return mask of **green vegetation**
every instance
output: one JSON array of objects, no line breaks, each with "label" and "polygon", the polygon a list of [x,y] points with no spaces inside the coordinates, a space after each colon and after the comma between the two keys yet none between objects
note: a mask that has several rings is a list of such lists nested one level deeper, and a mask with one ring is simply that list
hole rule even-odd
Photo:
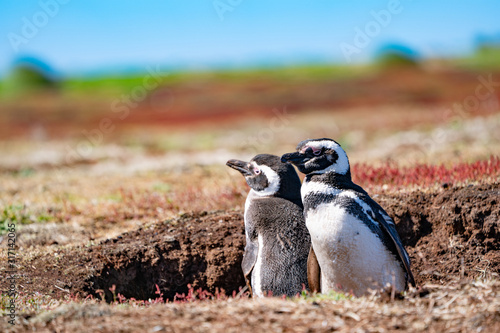
[{"label": "green vegetation", "polygon": [[[285,67],[241,69],[230,69],[200,72],[167,72],[165,76],[157,78],[161,85],[171,85],[188,82],[202,82],[206,80],[216,80],[226,82],[243,82],[256,79],[277,81],[286,80],[319,80],[335,78],[340,79],[362,75],[370,67],[356,67],[337,65],[323,64],[325,65],[305,65]],[[144,75],[132,76],[92,78],[74,78],[66,80],[62,83],[62,91],[67,94],[74,95],[98,94],[103,96],[116,95],[123,93],[129,93],[135,87],[143,85]]]},{"label": "green vegetation", "polygon": [[382,47],[377,53],[375,59],[375,65],[383,69],[405,69],[418,68],[420,60],[417,52],[409,47],[398,43],[393,44],[388,44]]},{"label": "green vegetation", "polygon": [[[162,85],[175,85],[181,83],[191,82],[218,81],[226,83],[256,80],[281,81],[312,81],[351,78],[370,74],[378,68],[415,68],[419,63],[411,53],[404,48],[399,49],[388,47],[377,55],[373,64],[357,65],[323,64],[304,64],[292,66],[258,67],[243,69],[219,69],[207,71],[164,70],[160,76],[154,78]],[[64,95],[72,97],[84,96],[107,97],[130,93],[135,87],[143,85],[147,72],[140,74],[83,78],[79,77],[69,78],[58,81],[53,80],[40,69],[32,66],[18,65],[7,78],[0,82],[0,92],[4,95],[14,95],[20,92],[33,91],[49,88],[56,88]],[[500,68],[500,46],[487,44],[479,46],[476,52],[472,56],[446,60],[450,64],[464,67],[485,69],[492,68]]]},{"label": "green vegetation", "polygon": [[[266,67],[246,69],[227,69],[197,72],[187,71],[165,71],[165,75],[155,78],[162,85],[173,85],[188,82],[201,82],[215,80],[227,83],[236,82],[244,82],[250,80],[261,80],[280,81],[297,80],[302,81],[314,80],[341,79],[363,75],[370,71],[371,66],[350,66],[326,64],[313,64],[311,65],[304,65],[281,67]],[[70,97],[87,96],[100,97],[104,98],[118,96],[122,94],[128,94],[136,87],[144,85],[144,79],[149,74],[145,73],[140,75],[108,76],[88,78],[68,78],[59,82],[58,87],[61,93]],[[10,89],[11,86],[22,87],[26,81],[32,82],[39,84],[51,85],[47,78],[36,76],[34,72],[29,75],[23,71],[19,82],[17,73],[13,82],[11,77],[0,83],[0,91]],[[32,86],[31,82],[26,86]]]},{"label": "green vegetation", "polygon": [[[164,71],[164,75],[154,78],[162,85],[166,86],[189,82],[202,83],[206,81],[217,81],[225,83],[232,83],[256,80],[279,81],[311,81],[352,78],[370,74],[378,68],[415,68],[420,62],[407,54],[391,50],[387,50],[379,54],[373,64],[360,65],[306,64],[293,66],[273,67],[260,67],[245,69],[221,69],[210,71]],[[52,88],[57,87],[62,94],[70,97],[89,96],[106,98],[129,94],[135,87],[142,86],[147,73],[121,76],[109,76],[86,78],[70,78],[55,82],[35,69],[21,66],[15,69],[11,75],[3,81],[0,81],[0,91],[5,95],[10,95],[25,91],[31,91],[42,88]],[[450,64],[466,67],[483,68],[500,68],[500,48],[493,46],[482,46],[470,57],[449,60]]]},{"label": "green vegetation", "polygon": [[134,87],[143,85],[143,76],[125,76],[121,77],[84,78],[72,78],[63,81],[61,89],[63,93],[71,96],[78,95],[89,95],[105,97],[118,95],[122,93],[129,93]]},{"label": "green vegetation", "polygon": [[55,81],[50,78],[40,70],[34,67],[26,66],[20,66],[14,69],[11,79],[17,84],[21,85],[27,88],[36,89],[50,88],[55,86]]},{"label": "green vegetation", "polygon": [[474,54],[468,57],[456,60],[457,65],[468,68],[485,69],[500,69],[500,45],[483,45],[478,48]]},{"label": "green vegetation", "polygon": [[348,78],[361,75],[370,69],[370,66],[352,66],[344,65],[322,64],[311,64],[305,65],[279,67],[269,67],[246,69],[222,70],[200,74],[210,78],[234,80],[262,79],[277,80],[298,80],[303,79],[310,80],[339,79]]},{"label": "green vegetation", "polygon": [[15,224],[16,228],[21,224],[29,224],[34,223],[47,222],[51,220],[50,216],[43,214],[36,216],[28,211],[24,205],[7,205],[0,213],[0,235],[7,233],[10,224]]},{"label": "green vegetation", "polygon": [[389,52],[380,56],[377,60],[377,65],[383,68],[390,69],[414,68],[418,67],[418,62],[413,58],[402,53],[394,52]]},{"label": "green vegetation", "polygon": [[34,64],[20,64],[14,67],[14,68],[6,80],[0,83],[0,91],[2,95],[7,97],[23,95],[27,93],[31,93],[47,91],[56,89],[58,86],[58,82],[47,74],[43,69]]}]

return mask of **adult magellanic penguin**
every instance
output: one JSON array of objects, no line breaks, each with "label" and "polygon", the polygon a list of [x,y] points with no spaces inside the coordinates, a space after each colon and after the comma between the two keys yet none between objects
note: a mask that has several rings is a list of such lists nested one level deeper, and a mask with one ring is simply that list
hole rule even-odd
[{"label": "adult magellanic penguin", "polygon": [[[339,144],[332,139],[325,139],[304,140],[297,145],[297,152],[282,155],[282,161],[294,163],[306,176],[301,191],[307,227],[309,231],[314,252],[310,259],[317,258],[320,274],[310,270],[309,277],[311,288],[316,290],[319,283],[321,292],[332,290],[349,292],[357,296],[366,294],[368,290],[383,288],[389,283],[399,291],[405,290],[408,282],[414,286],[415,282],[410,267],[410,260],[397,232],[393,221],[379,204],[374,201],[362,188],[352,182],[348,157]],[[309,267],[315,268],[314,262],[308,262]]]},{"label": "adult magellanic penguin", "polygon": [[292,296],[300,292],[307,283],[307,259],[310,246],[310,238],[305,224],[300,193],[301,182],[294,168],[290,165],[280,161],[280,157],[267,154],[261,154],[254,157],[250,162],[246,162],[232,159],[227,162],[228,166],[239,171],[245,178],[251,189],[246,199],[244,216],[246,239],[246,245],[242,265],[244,275],[253,295],[260,297],[271,294],[275,296],[283,295]]}]

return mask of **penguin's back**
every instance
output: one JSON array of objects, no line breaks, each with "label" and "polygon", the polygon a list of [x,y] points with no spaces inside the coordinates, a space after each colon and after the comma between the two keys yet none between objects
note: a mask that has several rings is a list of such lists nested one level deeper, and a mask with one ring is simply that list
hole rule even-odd
[{"label": "penguin's back", "polygon": [[279,197],[254,197],[247,205],[245,214],[246,224],[251,224],[256,231],[259,246],[256,264],[252,273],[252,284],[256,283],[264,295],[268,290],[274,295],[284,295],[292,296],[300,292],[304,285],[307,289],[307,261],[310,245],[310,237],[306,227],[301,205]]}]

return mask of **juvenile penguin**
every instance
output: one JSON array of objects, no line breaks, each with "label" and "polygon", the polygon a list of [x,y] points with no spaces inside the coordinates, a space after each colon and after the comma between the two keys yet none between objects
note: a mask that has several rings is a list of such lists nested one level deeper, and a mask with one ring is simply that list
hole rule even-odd
[{"label": "juvenile penguin", "polygon": [[406,290],[407,283],[416,286],[410,267],[410,260],[397,232],[393,221],[379,204],[374,201],[362,188],[352,182],[348,157],[339,144],[332,139],[325,139],[304,140],[298,144],[296,153],[290,153],[282,155],[282,161],[294,163],[306,176],[301,191],[307,228],[311,236],[312,252],[308,264],[310,268],[308,277],[311,289],[318,289],[324,293],[330,290],[349,292],[357,296],[365,295],[370,289],[378,289],[390,284],[398,291]]},{"label": "juvenile penguin", "polygon": [[303,286],[307,286],[307,259],[310,246],[310,238],[305,223],[300,193],[301,182],[293,166],[280,162],[280,157],[267,154],[261,154],[254,157],[250,162],[246,162],[232,159],[227,162],[228,166],[240,172],[245,178],[247,183],[251,188],[246,199],[244,217],[246,240],[246,245],[242,265],[244,275],[254,297],[262,297],[271,293],[274,296],[286,295],[293,296],[302,291]]}]

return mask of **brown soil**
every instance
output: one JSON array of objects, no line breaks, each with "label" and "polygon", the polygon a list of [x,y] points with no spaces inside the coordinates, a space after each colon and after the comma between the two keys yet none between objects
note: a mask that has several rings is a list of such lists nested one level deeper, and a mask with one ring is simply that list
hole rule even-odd
[{"label": "brown soil", "polygon": [[413,269],[418,284],[422,285],[426,283],[444,283],[461,278],[475,279],[480,278],[491,278],[493,273],[498,277],[500,270],[500,188],[499,184],[488,185],[470,186],[460,188],[444,189],[436,193],[424,193],[420,191],[382,198],[381,204],[396,221],[398,231],[411,256]]},{"label": "brown soil", "polygon": [[256,300],[232,299],[227,301],[201,302],[186,304],[159,304],[143,309],[124,307],[112,307],[101,304],[81,304],[73,303],[62,306],[51,312],[44,313],[12,328],[12,332],[181,332],[252,332],[435,332],[500,332],[500,315],[499,308],[500,283],[490,285],[460,284],[454,287],[428,287],[429,297],[423,297],[419,294],[410,294],[402,301],[397,300],[392,302],[376,297],[361,300],[325,301],[308,301],[300,300],[292,301],[270,298]]},{"label": "brown soil", "polygon": [[141,300],[154,299],[157,284],[167,299],[173,299],[176,294],[188,293],[188,283],[197,288],[212,290],[219,287],[230,292],[245,284],[240,267],[244,245],[244,230],[240,213],[207,212],[195,214],[186,214],[177,219],[167,221],[125,233],[113,239],[108,239],[97,244],[83,247],[60,248],[57,252],[50,251],[31,259],[22,269],[24,273],[23,280],[27,281],[25,292],[38,292],[60,296],[65,294],[59,288],[65,289],[74,294],[99,296],[97,291],[104,290],[107,300],[113,300],[109,287],[116,284],[116,294],[120,293],[126,297]]},{"label": "brown soil", "polygon": [[[81,247],[52,247],[57,250],[45,250],[33,258],[24,258],[20,270],[24,273],[19,282],[25,293],[37,292],[58,297],[67,293],[98,296],[98,290],[105,290],[107,300],[113,300],[109,288],[116,285],[116,292],[128,298],[145,299],[156,298],[155,285],[159,286],[165,298],[172,300],[177,293],[187,293],[189,283],[195,288],[202,288],[214,293],[220,287],[230,294],[244,286],[244,282],[240,267],[244,245],[244,229],[242,213],[217,211],[187,214],[176,219],[150,225],[95,244]],[[416,192],[378,195],[376,199],[396,221],[398,231],[411,256],[413,269],[418,285],[431,284],[444,284],[462,279],[469,279],[498,277],[500,270],[500,184],[487,185],[477,185],[458,188],[444,188],[432,193]]]}]

